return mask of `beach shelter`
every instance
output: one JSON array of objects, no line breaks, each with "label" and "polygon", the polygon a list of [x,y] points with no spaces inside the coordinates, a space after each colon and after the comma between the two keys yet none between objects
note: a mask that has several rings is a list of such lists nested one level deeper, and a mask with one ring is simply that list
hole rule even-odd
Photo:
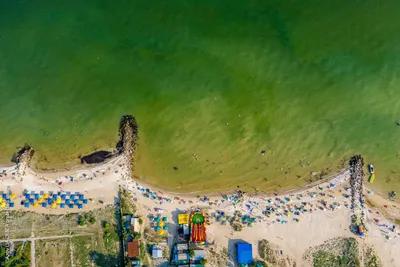
[{"label": "beach shelter", "polygon": [[252,245],[250,244],[246,244],[242,243],[237,245],[238,264],[250,264],[253,262],[252,251]]},{"label": "beach shelter", "polygon": [[45,193],[44,196],[45,199],[49,198],[49,194]]},{"label": "beach shelter", "polygon": [[43,202],[45,203],[42,203],[42,207],[45,208],[47,207],[47,203]]},{"label": "beach shelter", "polygon": [[16,196],[16,194],[14,193],[11,194],[11,199],[14,199]]},{"label": "beach shelter", "polygon": [[65,208],[65,204],[61,203],[63,204],[60,204],[60,208]]},{"label": "beach shelter", "polygon": [[74,208],[74,204],[69,204],[69,208]]},{"label": "beach shelter", "polygon": [[83,204],[87,204],[88,202],[87,198],[86,200],[85,198],[83,201]]},{"label": "beach shelter", "polygon": [[34,208],[37,208],[39,205],[38,201],[37,203],[36,201],[33,205]]},{"label": "beach shelter", "polygon": [[10,202],[10,207],[13,208],[14,206],[14,202]]},{"label": "beach shelter", "polygon": [[81,209],[82,209],[83,205],[82,204],[78,204],[78,208]]},{"label": "beach shelter", "polygon": [[57,205],[56,203],[52,203],[51,207],[54,209],[58,206]]},{"label": "beach shelter", "polygon": [[29,204],[30,206],[29,202],[25,202],[24,205],[25,208],[29,208]]}]

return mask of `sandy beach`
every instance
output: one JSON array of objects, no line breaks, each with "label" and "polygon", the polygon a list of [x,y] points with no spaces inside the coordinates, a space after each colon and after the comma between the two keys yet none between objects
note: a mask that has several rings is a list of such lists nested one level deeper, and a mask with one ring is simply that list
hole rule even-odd
[{"label": "sandy beach", "polygon": [[[361,246],[365,244],[375,248],[384,266],[400,266],[400,258],[395,255],[400,244],[400,235],[387,229],[394,224],[386,218],[400,218],[400,211],[396,202],[391,202],[365,188],[365,197],[376,207],[367,207],[366,218],[366,223],[368,230],[367,236],[362,239],[349,231],[351,210],[349,205],[351,200],[347,197],[349,172],[345,170],[318,184],[310,185],[274,196],[268,195],[245,194],[240,202],[234,203],[234,193],[198,196],[194,193],[182,194],[166,192],[138,181],[127,180],[125,174],[124,161],[122,157],[117,157],[101,165],[86,166],[58,172],[35,172],[29,168],[12,166],[0,168],[3,174],[0,180],[0,191],[6,191],[9,185],[12,192],[16,194],[14,209],[53,214],[74,213],[84,212],[98,208],[108,204],[113,204],[116,199],[119,186],[122,186],[132,193],[140,212],[143,217],[160,212],[173,219],[177,212],[188,210],[192,208],[205,208],[212,218],[207,230],[208,242],[213,243],[217,247],[227,247],[232,259],[235,257],[233,248],[236,242],[242,240],[253,244],[253,256],[258,257],[257,244],[262,239],[266,239],[278,246],[284,256],[294,260],[300,266],[307,266],[311,265],[303,257],[304,253],[311,247],[319,245],[330,239],[337,237],[354,237],[359,239]],[[82,192],[90,201],[81,209],[56,209],[37,207],[24,208],[20,203],[24,198],[24,190],[37,192],[41,191],[50,192]],[[233,231],[230,225],[223,225],[216,220],[218,213],[232,214],[236,211],[240,211],[244,215],[249,215],[256,219],[252,227],[245,227],[239,232]],[[285,205],[296,210],[295,214],[288,214],[284,212]],[[273,205],[278,207],[268,215],[264,212]],[[379,211],[385,204],[384,213]],[[172,224],[170,232],[174,229]]]}]

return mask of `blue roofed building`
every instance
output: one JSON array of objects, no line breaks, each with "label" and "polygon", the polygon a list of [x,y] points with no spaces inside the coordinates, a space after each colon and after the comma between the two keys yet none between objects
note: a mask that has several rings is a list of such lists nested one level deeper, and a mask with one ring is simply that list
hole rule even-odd
[{"label": "blue roofed building", "polygon": [[241,266],[247,266],[247,265],[252,263],[253,262],[252,251],[252,246],[251,244],[247,244],[241,243],[243,244],[238,244],[237,247],[238,264]]}]

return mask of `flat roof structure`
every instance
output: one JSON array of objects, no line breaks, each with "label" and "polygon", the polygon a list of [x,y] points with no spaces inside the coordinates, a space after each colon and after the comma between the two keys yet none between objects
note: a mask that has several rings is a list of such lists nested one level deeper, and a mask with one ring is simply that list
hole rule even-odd
[{"label": "flat roof structure", "polygon": [[237,246],[238,264],[250,264],[253,262],[252,251],[252,246],[251,244],[247,244],[241,243],[243,244],[238,244]]}]

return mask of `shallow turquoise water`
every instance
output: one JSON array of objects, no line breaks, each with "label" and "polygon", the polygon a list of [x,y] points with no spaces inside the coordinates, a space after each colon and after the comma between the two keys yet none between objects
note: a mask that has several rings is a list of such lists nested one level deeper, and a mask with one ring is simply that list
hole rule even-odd
[{"label": "shallow turquoise water", "polygon": [[[309,172],[332,166],[337,169],[340,161],[355,153],[362,153],[368,162],[374,163],[377,173],[376,185],[383,189],[400,188],[399,166],[400,130],[395,121],[400,120],[400,68],[399,1],[224,1],[90,1],[0,1],[0,89],[1,161],[8,162],[16,147],[28,142],[36,148],[40,167],[58,167],[78,162],[78,156],[100,148],[111,148],[116,142],[118,121],[122,114],[134,114],[139,121],[141,140],[137,173],[141,177],[165,187],[192,190],[200,186],[204,189],[214,187],[231,188],[240,183],[261,188],[276,188],[276,183],[286,187],[305,183]],[[260,158],[260,151],[266,149],[267,157]],[[301,167],[302,162],[309,162],[311,166]]]}]

